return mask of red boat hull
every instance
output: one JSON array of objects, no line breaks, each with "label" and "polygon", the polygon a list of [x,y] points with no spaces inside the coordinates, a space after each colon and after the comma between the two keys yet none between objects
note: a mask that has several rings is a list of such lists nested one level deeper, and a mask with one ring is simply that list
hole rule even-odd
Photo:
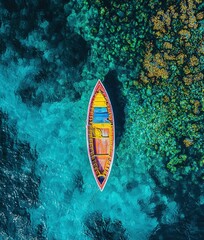
[{"label": "red boat hull", "polygon": [[95,179],[98,186],[101,191],[103,190],[106,184],[111,171],[112,166],[114,157],[115,143],[115,128],[113,111],[111,103],[108,95],[105,88],[99,79],[93,91],[89,104],[87,118],[87,146],[89,159],[93,174]]}]

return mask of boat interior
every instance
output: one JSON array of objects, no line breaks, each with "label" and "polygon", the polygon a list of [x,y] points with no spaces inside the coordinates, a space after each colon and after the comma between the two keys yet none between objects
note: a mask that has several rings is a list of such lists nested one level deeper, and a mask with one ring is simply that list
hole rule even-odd
[{"label": "boat interior", "polygon": [[103,94],[99,91],[95,96],[93,101],[91,115],[91,120],[89,130],[90,141],[91,141],[90,147],[91,151],[90,153],[92,161],[93,167],[99,182],[102,184],[106,177],[108,173],[110,167],[111,161],[111,157],[113,145],[112,140],[113,142],[113,131],[112,118],[110,108]]}]

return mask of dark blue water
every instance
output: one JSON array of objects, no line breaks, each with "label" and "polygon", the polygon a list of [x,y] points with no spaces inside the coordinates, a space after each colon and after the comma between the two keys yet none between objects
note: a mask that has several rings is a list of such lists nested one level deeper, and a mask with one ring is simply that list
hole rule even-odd
[{"label": "dark blue water", "polygon": [[[0,239],[28,240],[32,239],[65,240],[79,239],[130,240],[149,240],[187,239],[200,240],[204,238],[204,216],[203,173],[202,161],[197,165],[177,165],[178,169],[195,169],[186,174],[171,173],[167,167],[168,156],[165,152],[174,152],[178,144],[175,139],[161,130],[167,121],[168,111],[160,105],[159,100],[163,90],[155,91],[138,81],[143,64],[144,48],[143,41],[148,41],[150,35],[154,41],[149,20],[157,12],[157,8],[167,9],[174,1],[161,5],[157,0],[147,4],[139,1],[136,14],[128,13],[135,4],[124,2],[118,14],[111,7],[118,8],[119,1],[98,1],[24,1],[2,0],[0,4],[0,150]],[[86,118],[89,99],[98,78],[103,80],[112,101],[116,125],[116,146],[115,157],[110,177],[103,192],[99,190],[93,177],[88,158],[86,146]],[[129,27],[116,17],[116,22],[123,27],[115,32],[113,28],[109,31],[105,27],[111,27],[115,15],[122,17],[127,13],[127,21],[136,18],[138,23],[134,50],[119,50],[126,42],[121,42],[120,34],[129,39],[128,31]],[[180,150],[190,158],[203,159],[203,146],[196,144],[199,154],[194,150]],[[203,113],[199,104],[197,122],[203,121]],[[200,131],[198,144],[203,142],[203,132]],[[126,56],[137,61],[126,63]],[[107,24],[102,26],[99,22],[105,22],[99,16],[104,18]],[[198,12],[203,8],[199,7]]]}]

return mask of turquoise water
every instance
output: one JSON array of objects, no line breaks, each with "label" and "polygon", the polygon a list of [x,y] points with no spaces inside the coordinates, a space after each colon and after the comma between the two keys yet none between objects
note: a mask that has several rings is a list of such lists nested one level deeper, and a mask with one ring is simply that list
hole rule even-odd
[{"label": "turquoise water", "polygon": [[[0,6],[0,34],[2,41],[0,45],[0,203],[0,239],[28,240],[32,239],[65,240],[103,239],[108,240],[128,239],[132,240],[181,239],[204,239],[204,210],[203,183],[199,179],[192,183],[187,176],[177,182],[164,163],[168,157],[154,151],[155,141],[166,150],[169,142],[173,147],[178,145],[175,139],[163,134],[161,130],[166,121],[167,110],[156,105],[155,95],[163,95],[148,88],[134,88],[128,78],[138,77],[140,66],[131,70],[110,56],[103,55],[98,44],[104,35],[100,33],[96,36],[92,35],[88,24],[96,24],[93,19],[98,15],[93,6],[86,13],[85,1],[50,1],[31,1],[27,4],[22,1],[1,1]],[[116,125],[116,145],[114,161],[109,179],[103,192],[99,190],[92,173],[88,157],[86,143],[86,119],[89,100],[98,78],[102,79],[113,103]]]},{"label": "turquoise water", "polygon": [[[17,141],[29,143],[30,147],[37,151],[37,160],[35,164],[35,173],[40,179],[40,185],[38,189],[39,201],[36,206],[28,209],[28,213],[30,213],[31,225],[34,229],[41,221],[45,226],[45,234],[48,239],[90,239],[85,234],[84,223],[86,218],[90,215],[96,212],[100,212],[104,218],[109,218],[113,221],[120,220],[130,238],[133,239],[136,232],[139,239],[146,239],[157,225],[157,219],[149,217],[147,213],[142,211],[139,202],[141,201],[147,206],[145,211],[154,212],[155,204],[151,200],[155,185],[144,175],[149,173],[145,170],[144,164],[140,164],[144,159],[138,148],[134,150],[135,158],[131,159],[126,155],[126,151],[121,144],[116,151],[115,163],[105,190],[101,193],[96,184],[91,171],[87,154],[85,133],[86,115],[89,98],[93,88],[93,84],[90,84],[89,91],[83,92],[80,100],[73,102],[67,97],[58,102],[42,103],[40,108],[26,106],[16,94],[20,85],[25,81],[29,84],[33,82],[28,77],[32,78],[37,70],[35,65],[25,66],[20,66],[11,62],[10,69],[1,67],[1,110],[8,114],[8,126],[15,124],[17,131]],[[30,159],[25,159],[23,166],[25,172],[30,170],[27,165]],[[134,185],[127,191],[127,183]],[[129,171],[134,165],[135,171]],[[21,237],[26,240],[26,235]],[[168,201],[165,197],[163,201]],[[49,91],[53,92],[52,87]]]}]

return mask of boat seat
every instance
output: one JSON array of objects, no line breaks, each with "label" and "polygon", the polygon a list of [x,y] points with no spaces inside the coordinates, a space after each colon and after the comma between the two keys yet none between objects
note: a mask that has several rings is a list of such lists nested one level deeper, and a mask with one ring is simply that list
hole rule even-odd
[{"label": "boat seat", "polygon": [[110,155],[108,154],[97,154],[93,155],[96,157],[99,156],[110,157]]}]

